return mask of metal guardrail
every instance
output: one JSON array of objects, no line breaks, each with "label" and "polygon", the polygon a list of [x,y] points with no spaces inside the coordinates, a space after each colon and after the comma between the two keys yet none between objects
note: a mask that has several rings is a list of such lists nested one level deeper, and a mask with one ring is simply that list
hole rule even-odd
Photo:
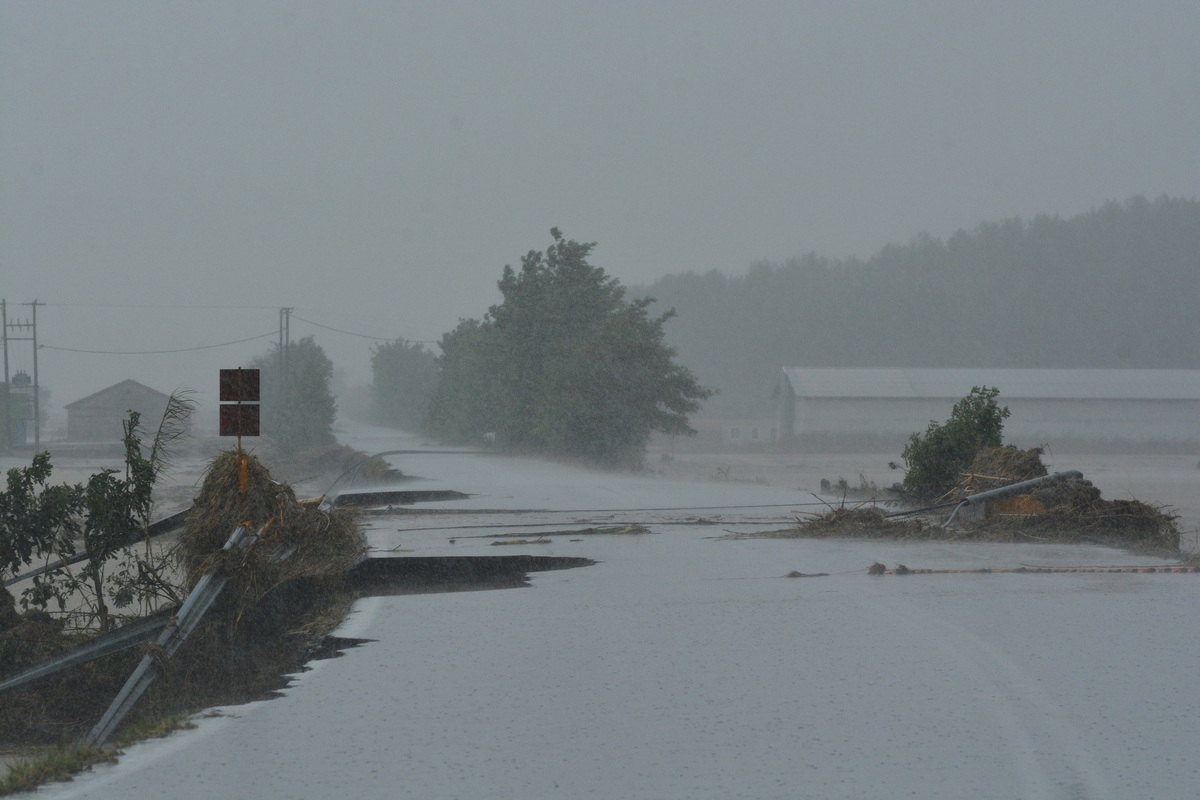
[{"label": "metal guardrail", "polygon": [[39,679],[139,645],[154,639],[171,620],[177,609],[170,608],[128,624],[15,674],[0,682],[0,693]]},{"label": "metal guardrail", "polygon": [[987,500],[995,499],[1019,493],[1025,490],[1034,488],[1039,485],[1048,482],[1061,479],[1083,479],[1083,473],[1077,470],[1070,470],[1039,477],[971,495],[966,497],[956,506],[948,519],[941,527],[945,528],[951,523],[960,509],[965,505],[970,505]]},{"label": "metal guardrail", "polygon": [[[22,574],[15,576],[4,581],[4,586],[7,587],[28,579],[47,573],[66,565],[73,565],[85,560],[90,556],[86,550],[66,559],[59,560]],[[191,511],[191,507],[151,523],[147,529],[149,535],[153,538],[177,529],[183,525]]]},{"label": "metal guardrail", "polygon": [[[172,656],[183,644],[226,586],[228,580],[217,571],[203,576],[185,601],[176,618],[161,631],[156,643],[167,657]],[[161,673],[154,654],[148,653],[141,661],[101,719],[87,736],[86,743],[91,746],[99,746],[107,741],[145,691]],[[257,538],[244,526],[238,526],[226,542],[224,549],[245,545]]]}]

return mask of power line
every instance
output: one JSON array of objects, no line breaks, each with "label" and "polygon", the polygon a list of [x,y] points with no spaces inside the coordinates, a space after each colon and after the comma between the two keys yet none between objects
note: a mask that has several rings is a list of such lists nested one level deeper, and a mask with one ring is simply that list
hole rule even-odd
[{"label": "power line", "polygon": [[219,348],[275,336],[277,332],[273,331],[268,333],[233,341],[216,344],[176,349],[145,351],[116,351],[81,349],[77,348],[61,347],[44,344],[39,345],[39,349],[47,349],[70,352],[90,354],[123,355],[138,355],[179,353]]},{"label": "power line", "polygon": [[81,308],[115,308],[138,309],[183,309],[206,310],[261,310],[274,309],[275,306],[204,305],[184,304],[114,304],[92,303],[40,303],[40,305],[47,306]]},{"label": "power line", "polygon": [[[363,334],[332,327],[303,318],[293,314],[294,318],[320,328],[348,335],[371,340],[392,342],[396,341],[397,337],[382,337]],[[409,343],[432,344],[436,344],[436,341],[404,339]]]}]

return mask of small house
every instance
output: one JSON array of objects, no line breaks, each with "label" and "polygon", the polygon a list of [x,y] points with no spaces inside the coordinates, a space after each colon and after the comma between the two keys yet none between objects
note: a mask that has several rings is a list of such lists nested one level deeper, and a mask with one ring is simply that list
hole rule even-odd
[{"label": "small house", "polygon": [[170,396],[133,380],[128,379],[66,405],[67,419],[67,437],[69,441],[120,441],[124,436],[122,424],[129,410],[137,411],[141,415],[142,431],[153,431],[161,420]]}]

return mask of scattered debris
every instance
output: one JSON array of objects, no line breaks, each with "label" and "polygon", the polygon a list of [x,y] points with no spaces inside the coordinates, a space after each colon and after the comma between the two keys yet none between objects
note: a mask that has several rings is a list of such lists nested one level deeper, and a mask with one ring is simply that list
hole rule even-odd
[{"label": "scattered debris", "polygon": [[[960,483],[936,505],[907,512],[886,513],[873,503],[831,505],[827,512],[807,516],[791,527],[775,531],[735,534],[730,538],[797,538],[830,537],[958,541],[1091,543],[1129,547],[1142,551],[1178,553],[1181,540],[1175,513],[1137,500],[1104,500],[1099,490],[1079,472],[1065,472],[1050,476],[1041,460],[1043,448],[1022,450],[1009,446],[981,450]],[[1038,478],[1047,478],[1035,486],[976,504],[979,513],[965,519],[967,509],[946,521],[947,508],[966,502],[967,498]]]},{"label": "scattered debris", "polygon": [[836,537],[907,539],[939,538],[931,526],[918,519],[902,520],[888,519],[879,507],[872,505],[849,507],[842,505],[822,514],[811,515],[792,527],[773,531],[732,534],[730,538],[803,538]]},{"label": "scattered debris", "polygon": [[370,507],[381,508],[386,511],[394,511],[395,505],[412,505],[419,503],[469,499],[470,495],[454,490],[380,490],[342,493],[327,499],[327,504],[336,507],[353,506],[363,508]]},{"label": "scattered debris", "polygon": [[[595,535],[638,535],[654,533],[647,526],[635,524],[577,529],[565,529],[542,532],[538,534],[537,539],[532,542],[523,539],[498,542],[492,542],[492,544],[522,543],[538,543],[546,537],[568,535],[574,536]],[[514,534],[510,531],[510,533],[463,537],[473,539],[500,539]]]},{"label": "scattered debris", "polygon": [[839,477],[835,482],[828,479],[821,479],[820,484],[821,494],[838,496],[844,499],[857,500],[868,500],[881,499],[894,496],[895,492],[890,489],[882,489],[875,483],[867,479],[864,474],[860,472],[858,485],[851,484],[843,477]]},{"label": "scattered debris", "polygon": [[1023,565],[1011,568],[941,569],[911,569],[900,563],[895,569],[888,569],[882,564],[875,562],[867,571],[869,575],[919,575],[942,574],[994,574],[999,573],[1022,574],[1066,574],[1095,573],[1103,574],[1126,573],[1147,573],[1200,574],[1200,565],[1188,564],[1113,566],[1037,566]]},{"label": "scattered debris", "polygon": [[[248,477],[246,492],[240,491],[238,453],[228,452],[219,455],[209,467],[180,539],[179,554],[190,587],[204,574],[222,566],[229,571],[230,591],[244,608],[255,604],[278,585],[300,578],[337,580],[366,554],[366,542],[351,512],[341,509],[321,511],[315,502],[299,502],[290,486],[273,481],[267,469],[252,455],[246,456]],[[268,526],[255,545],[235,551],[222,549],[229,532],[244,522],[255,529]]]}]

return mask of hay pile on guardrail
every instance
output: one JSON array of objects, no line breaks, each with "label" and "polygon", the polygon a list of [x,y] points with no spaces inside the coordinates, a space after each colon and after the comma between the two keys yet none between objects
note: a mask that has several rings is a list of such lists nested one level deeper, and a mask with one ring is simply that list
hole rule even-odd
[{"label": "hay pile on guardrail", "polygon": [[[1100,542],[1144,549],[1179,551],[1180,537],[1176,516],[1158,507],[1136,500],[1105,500],[1098,489],[1086,478],[1067,477],[1045,482],[1028,493],[1036,513],[1018,512],[994,514],[983,520],[962,525],[956,536],[988,541]],[[1010,445],[980,451],[958,485],[947,496],[948,500],[957,501],[971,495],[1023,481],[1049,474],[1041,459],[1045,449],[1038,447],[1022,450]]]},{"label": "hay pile on guardrail", "polygon": [[[201,623],[174,658],[159,661],[163,674],[148,691],[128,724],[264,697],[288,684],[288,676],[299,670],[348,611],[355,595],[344,586],[343,577],[365,552],[365,541],[351,511],[321,511],[315,502],[299,502],[290,486],[272,480],[267,468],[254,456],[247,456],[247,492],[241,492],[238,452],[217,455],[209,467],[174,554],[190,588],[206,573],[218,568],[229,581],[212,616]],[[8,692],[0,700],[0,742],[11,744],[47,743],[84,734],[98,720],[143,655],[159,649],[154,645],[113,654]],[[0,673],[10,673],[43,660],[82,640],[63,633],[63,623],[41,612],[28,612],[0,636]],[[245,547],[222,549],[235,528],[245,523],[255,534],[270,521],[262,536]],[[12,623],[12,610],[4,603],[0,613],[6,625]]]},{"label": "hay pile on guardrail", "polygon": [[[298,670],[345,614],[354,597],[344,584],[345,573],[366,553],[366,543],[351,510],[320,510],[317,501],[299,502],[290,486],[273,480],[267,468],[254,455],[247,455],[247,488],[241,492],[238,452],[225,452],[214,459],[205,476],[179,541],[178,557],[192,587],[205,574],[219,569],[228,582],[221,596],[217,617],[203,621],[170,664],[166,675],[147,694],[146,706],[161,712],[194,706],[193,698],[208,704],[236,703],[263,696],[287,685],[286,675]],[[222,549],[234,529],[244,523],[258,537],[244,546]]]},{"label": "hay pile on guardrail", "polygon": [[[230,583],[226,591],[242,606],[252,605],[281,583],[299,578],[339,578],[365,554],[366,544],[352,513],[346,509],[320,510],[316,501],[300,503],[289,486],[273,481],[267,468],[253,455],[247,455],[247,490],[241,491],[238,452],[226,452],[217,457],[210,466],[181,536],[179,554],[191,587],[205,573],[221,567]],[[247,546],[228,550],[222,548],[233,530],[244,523],[255,533],[266,526],[259,538]]]},{"label": "hay pile on guardrail", "polygon": [[1100,491],[1088,479],[1069,477],[1048,482],[1030,493],[1030,497],[1043,507],[1044,511],[1031,514],[998,514],[966,527],[981,535],[1014,540],[1105,543],[1135,548],[1178,552],[1180,544],[1180,532],[1176,521],[1178,517],[1162,508],[1137,500],[1105,500]]}]

